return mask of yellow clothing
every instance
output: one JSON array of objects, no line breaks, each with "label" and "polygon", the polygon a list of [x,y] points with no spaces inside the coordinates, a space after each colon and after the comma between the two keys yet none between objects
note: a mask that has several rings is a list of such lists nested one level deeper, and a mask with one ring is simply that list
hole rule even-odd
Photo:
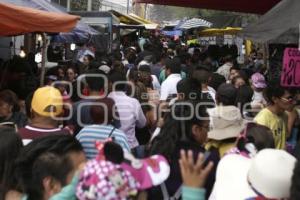
[{"label": "yellow clothing", "polygon": [[236,143],[234,142],[227,142],[214,140],[210,140],[205,146],[206,151],[207,150],[211,150],[209,149],[214,148],[218,149],[219,154],[220,156],[220,160],[224,155],[224,154],[228,152],[228,151],[234,147],[235,147]]},{"label": "yellow clothing", "polygon": [[263,125],[267,127],[272,131],[274,140],[275,142],[275,148],[278,149],[285,149],[286,138],[287,132],[287,117],[285,113],[279,116],[271,112],[268,108],[265,108],[259,112],[255,118],[254,121],[259,124]]}]

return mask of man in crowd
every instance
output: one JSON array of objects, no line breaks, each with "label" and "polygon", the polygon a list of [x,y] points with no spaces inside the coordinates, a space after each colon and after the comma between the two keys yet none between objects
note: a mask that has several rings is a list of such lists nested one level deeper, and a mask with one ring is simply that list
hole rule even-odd
[{"label": "man in crowd", "polygon": [[161,88],[161,93],[160,100],[162,101],[166,101],[169,99],[171,99],[177,95],[177,83],[182,79],[181,76],[181,67],[180,60],[176,58],[172,59],[169,59],[166,61],[165,72],[167,76],[167,79],[162,83]]},{"label": "man in crowd", "polygon": [[275,141],[275,145],[277,149],[285,149],[286,140],[288,136],[287,127],[287,116],[285,112],[291,109],[293,105],[294,99],[293,95],[286,89],[281,86],[277,84],[278,85],[270,84],[273,86],[267,88],[265,93],[266,101],[268,102],[268,106],[262,110],[258,113],[254,120],[257,123],[265,126],[271,129]]},{"label": "man in crowd", "polygon": [[29,142],[34,139],[40,137],[51,134],[66,132],[64,133],[69,133],[67,130],[63,131],[59,126],[59,120],[57,119],[63,112],[63,102],[61,94],[56,88],[48,86],[37,89],[36,92],[35,90],[31,103],[31,123],[23,128],[22,127],[19,131],[21,137],[25,143]]}]

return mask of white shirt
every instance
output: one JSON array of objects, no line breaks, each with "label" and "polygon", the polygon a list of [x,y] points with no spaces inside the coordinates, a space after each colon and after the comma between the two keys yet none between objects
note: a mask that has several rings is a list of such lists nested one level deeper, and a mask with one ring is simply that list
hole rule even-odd
[{"label": "white shirt", "polygon": [[228,63],[226,63],[220,67],[218,68],[217,73],[225,77],[226,80],[229,80],[230,72],[230,68],[233,66],[232,63],[226,62]]},{"label": "white shirt", "polygon": [[156,90],[160,91],[161,87],[159,82],[156,76],[155,75],[151,75],[152,79],[152,81],[153,89]]},{"label": "white shirt", "polygon": [[263,105],[266,105],[267,103],[263,96],[263,92],[258,92],[254,91],[254,92],[251,103],[251,107],[254,108],[259,107]]},{"label": "white shirt", "polygon": [[168,96],[170,95],[177,94],[177,83],[182,79],[180,74],[170,74],[167,78],[162,84],[161,87],[161,91],[160,100],[164,101],[167,100]]},{"label": "white shirt", "polygon": [[108,96],[108,97],[113,99],[118,110],[119,118],[121,123],[121,127],[119,129],[124,132],[127,137],[130,148],[134,148],[138,146],[139,145],[137,140],[135,136],[135,127],[142,128],[146,125],[146,119],[141,108],[141,106],[139,102],[135,99],[126,95],[124,92],[118,91],[112,91]]}]

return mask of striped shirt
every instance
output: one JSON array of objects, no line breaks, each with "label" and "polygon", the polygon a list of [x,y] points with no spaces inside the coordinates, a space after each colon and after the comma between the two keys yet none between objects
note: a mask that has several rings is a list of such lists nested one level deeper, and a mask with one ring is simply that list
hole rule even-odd
[{"label": "striped shirt", "polygon": [[103,141],[108,138],[111,132],[112,132],[111,137],[114,137],[114,141],[120,145],[123,149],[128,151],[129,152],[130,152],[130,148],[127,139],[126,135],[120,130],[118,129],[114,129],[113,125],[90,125],[92,126],[87,126],[82,129],[78,134],[76,137],[79,141],[83,147],[85,154],[88,159],[93,159],[98,155],[98,151],[95,146],[95,142],[98,141]]}]

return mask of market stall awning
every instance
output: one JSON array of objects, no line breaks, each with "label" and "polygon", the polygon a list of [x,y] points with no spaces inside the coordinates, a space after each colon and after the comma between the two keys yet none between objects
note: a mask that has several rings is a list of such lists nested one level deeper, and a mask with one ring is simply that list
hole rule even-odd
[{"label": "market stall awning", "polygon": [[224,29],[216,29],[214,28],[210,29],[206,29],[204,30],[199,33],[200,36],[209,36],[226,35],[235,35],[241,31],[242,29],[243,28],[236,27],[232,28],[234,27],[227,27]]},{"label": "market stall awning", "polygon": [[77,22],[81,17],[73,15],[51,12],[43,11],[35,9],[20,6],[16,6],[12,4],[0,3],[0,35],[3,36],[21,35],[21,34],[37,32],[55,33],[62,32],[68,32],[72,30],[76,26]]},{"label": "market stall awning", "polygon": [[279,2],[282,0],[250,0],[252,1],[246,0],[135,0],[135,3],[141,3],[154,4],[167,5],[185,7],[199,8],[206,9],[222,10],[227,11],[231,11],[249,13],[263,14],[269,10]]},{"label": "market stall awning", "polygon": [[141,25],[145,27],[147,29],[155,29],[159,26],[156,24],[151,22],[139,17],[139,16],[132,14],[129,15],[121,13],[117,11],[113,10],[112,10],[108,12],[110,12],[114,15],[119,18],[121,24],[122,23],[128,25]]},{"label": "market stall awning", "polygon": [[159,25],[143,18],[139,17],[139,16],[132,13],[130,13],[129,16],[130,16],[144,24],[145,28],[148,29],[154,29],[158,28]]}]

